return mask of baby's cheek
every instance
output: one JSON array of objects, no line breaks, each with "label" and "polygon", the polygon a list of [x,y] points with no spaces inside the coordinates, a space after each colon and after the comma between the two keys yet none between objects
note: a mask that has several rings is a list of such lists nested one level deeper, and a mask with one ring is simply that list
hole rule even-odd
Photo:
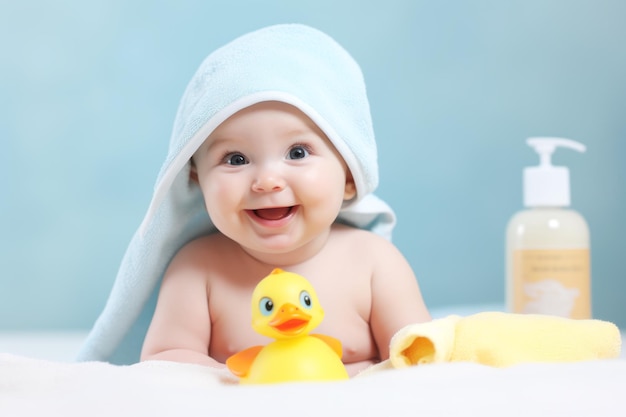
[{"label": "baby's cheek", "polygon": [[229,182],[219,180],[219,178],[211,181],[210,185],[203,187],[203,195],[206,207],[211,211],[224,211],[231,210],[238,205],[241,199],[241,193],[236,185]]}]

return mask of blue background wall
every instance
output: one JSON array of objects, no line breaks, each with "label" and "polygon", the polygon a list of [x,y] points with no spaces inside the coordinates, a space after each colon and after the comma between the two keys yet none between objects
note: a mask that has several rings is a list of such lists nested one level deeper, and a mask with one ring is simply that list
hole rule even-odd
[{"label": "blue background wall", "polygon": [[125,247],[144,214],[167,143],[178,100],[198,64],[210,51],[243,33],[274,23],[302,22],[324,30],[345,46],[361,64],[367,81],[379,147],[382,180],[378,193],[397,210],[400,225],[394,239],[414,268],[429,306],[504,301],[504,233],[507,221],[521,206],[521,172],[538,160],[524,142],[529,135],[568,136],[589,146],[586,155],[562,150],[554,160],[571,168],[573,204],[588,220],[592,236],[594,316],[626,326],[625,280],[626,192],[626,2],[601,0],[449,1],[262,1],[68,1],[0,1],[0,330],[89,328],[105,303]]}]

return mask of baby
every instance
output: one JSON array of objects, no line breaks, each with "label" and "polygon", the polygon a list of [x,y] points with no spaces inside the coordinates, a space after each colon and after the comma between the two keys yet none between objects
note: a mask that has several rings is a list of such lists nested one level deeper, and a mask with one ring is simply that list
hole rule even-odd
[{"label": "baby", "polygon": [[[316,332],[339,338],[344,348],[343,360],[351,376],[372,364],[388,358],[390,338],[405,325],[430,320],[415,277],[407,261],[387,238],[395,220],[389,208],[371,194],[377,183],[376,149],[361,71],[346,51],[325,34],[302,25],[278,25],[245,35],[210,55],[191,81],[178,111],[169,157],[161,173],[148,215],[125,257],[118,280],[144,282],[136,277],[157,275],[161,281],[158,299],[141,351],[141,360],[168,360],[222,367],[228,356],[254,345],[264,345],[270,340],[254,332],[250,323],[250,298],[255,285],[276,267],[303,275],[314,285],[326,315]],[[135,275],[125,274],[136,247],[152,240],[149,247],[158,253],[161,264],[153,267],[134,262]],[[95,340],[101,340],[108,314],[102,315],[84,351],[95,350]],[[119,295],[112,294],[108,306],[131,290],[119,284]]]}]

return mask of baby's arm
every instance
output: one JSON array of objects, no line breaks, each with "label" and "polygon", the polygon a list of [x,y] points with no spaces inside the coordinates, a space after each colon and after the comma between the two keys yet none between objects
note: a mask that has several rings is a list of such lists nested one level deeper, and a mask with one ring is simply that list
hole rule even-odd
[{"label": "baby's arm", "polygon": [[183,248],[174,258],[167,270],[162,283],[155,312],[144,342],[141,355],[141,360],[164,360],[200,364],[223,368],[224,365],[209,357],[208,352],[211,331],[207,297],[207,285],[203,265],[203,257],[198,253],[198,246],[192,243]]},{"label": "baby's arm", "polygon": [[431,318],[423,299],[415,276],[410,265],[397,248],[389,242],[384,240],[377,240],[375,251],[377,257],[372,278],[372,306],[370,324],[374,338],[378,346],[381,360],[389,359],[389,346],[392,336],[399,330],[409,324],[429,321]]}]

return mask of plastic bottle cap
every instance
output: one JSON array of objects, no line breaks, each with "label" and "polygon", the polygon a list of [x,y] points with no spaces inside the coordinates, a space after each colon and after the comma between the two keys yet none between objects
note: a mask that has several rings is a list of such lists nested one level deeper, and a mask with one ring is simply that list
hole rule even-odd
[{"label": "plastic bottle cap", "polygon": [[585,152],[586,148],[583,144],[569,139],[548,137],[536,137],[527,139],[527,144],[533,148],[540,156],[540,163],[538,166],[528,167],[524,169],[524,205],[527,207],[565,207],[570,205],[570,190],[569,171],[567,167],[555,166],[551,165],[551,156],[557,147],[566,147],[581,152]]}]

